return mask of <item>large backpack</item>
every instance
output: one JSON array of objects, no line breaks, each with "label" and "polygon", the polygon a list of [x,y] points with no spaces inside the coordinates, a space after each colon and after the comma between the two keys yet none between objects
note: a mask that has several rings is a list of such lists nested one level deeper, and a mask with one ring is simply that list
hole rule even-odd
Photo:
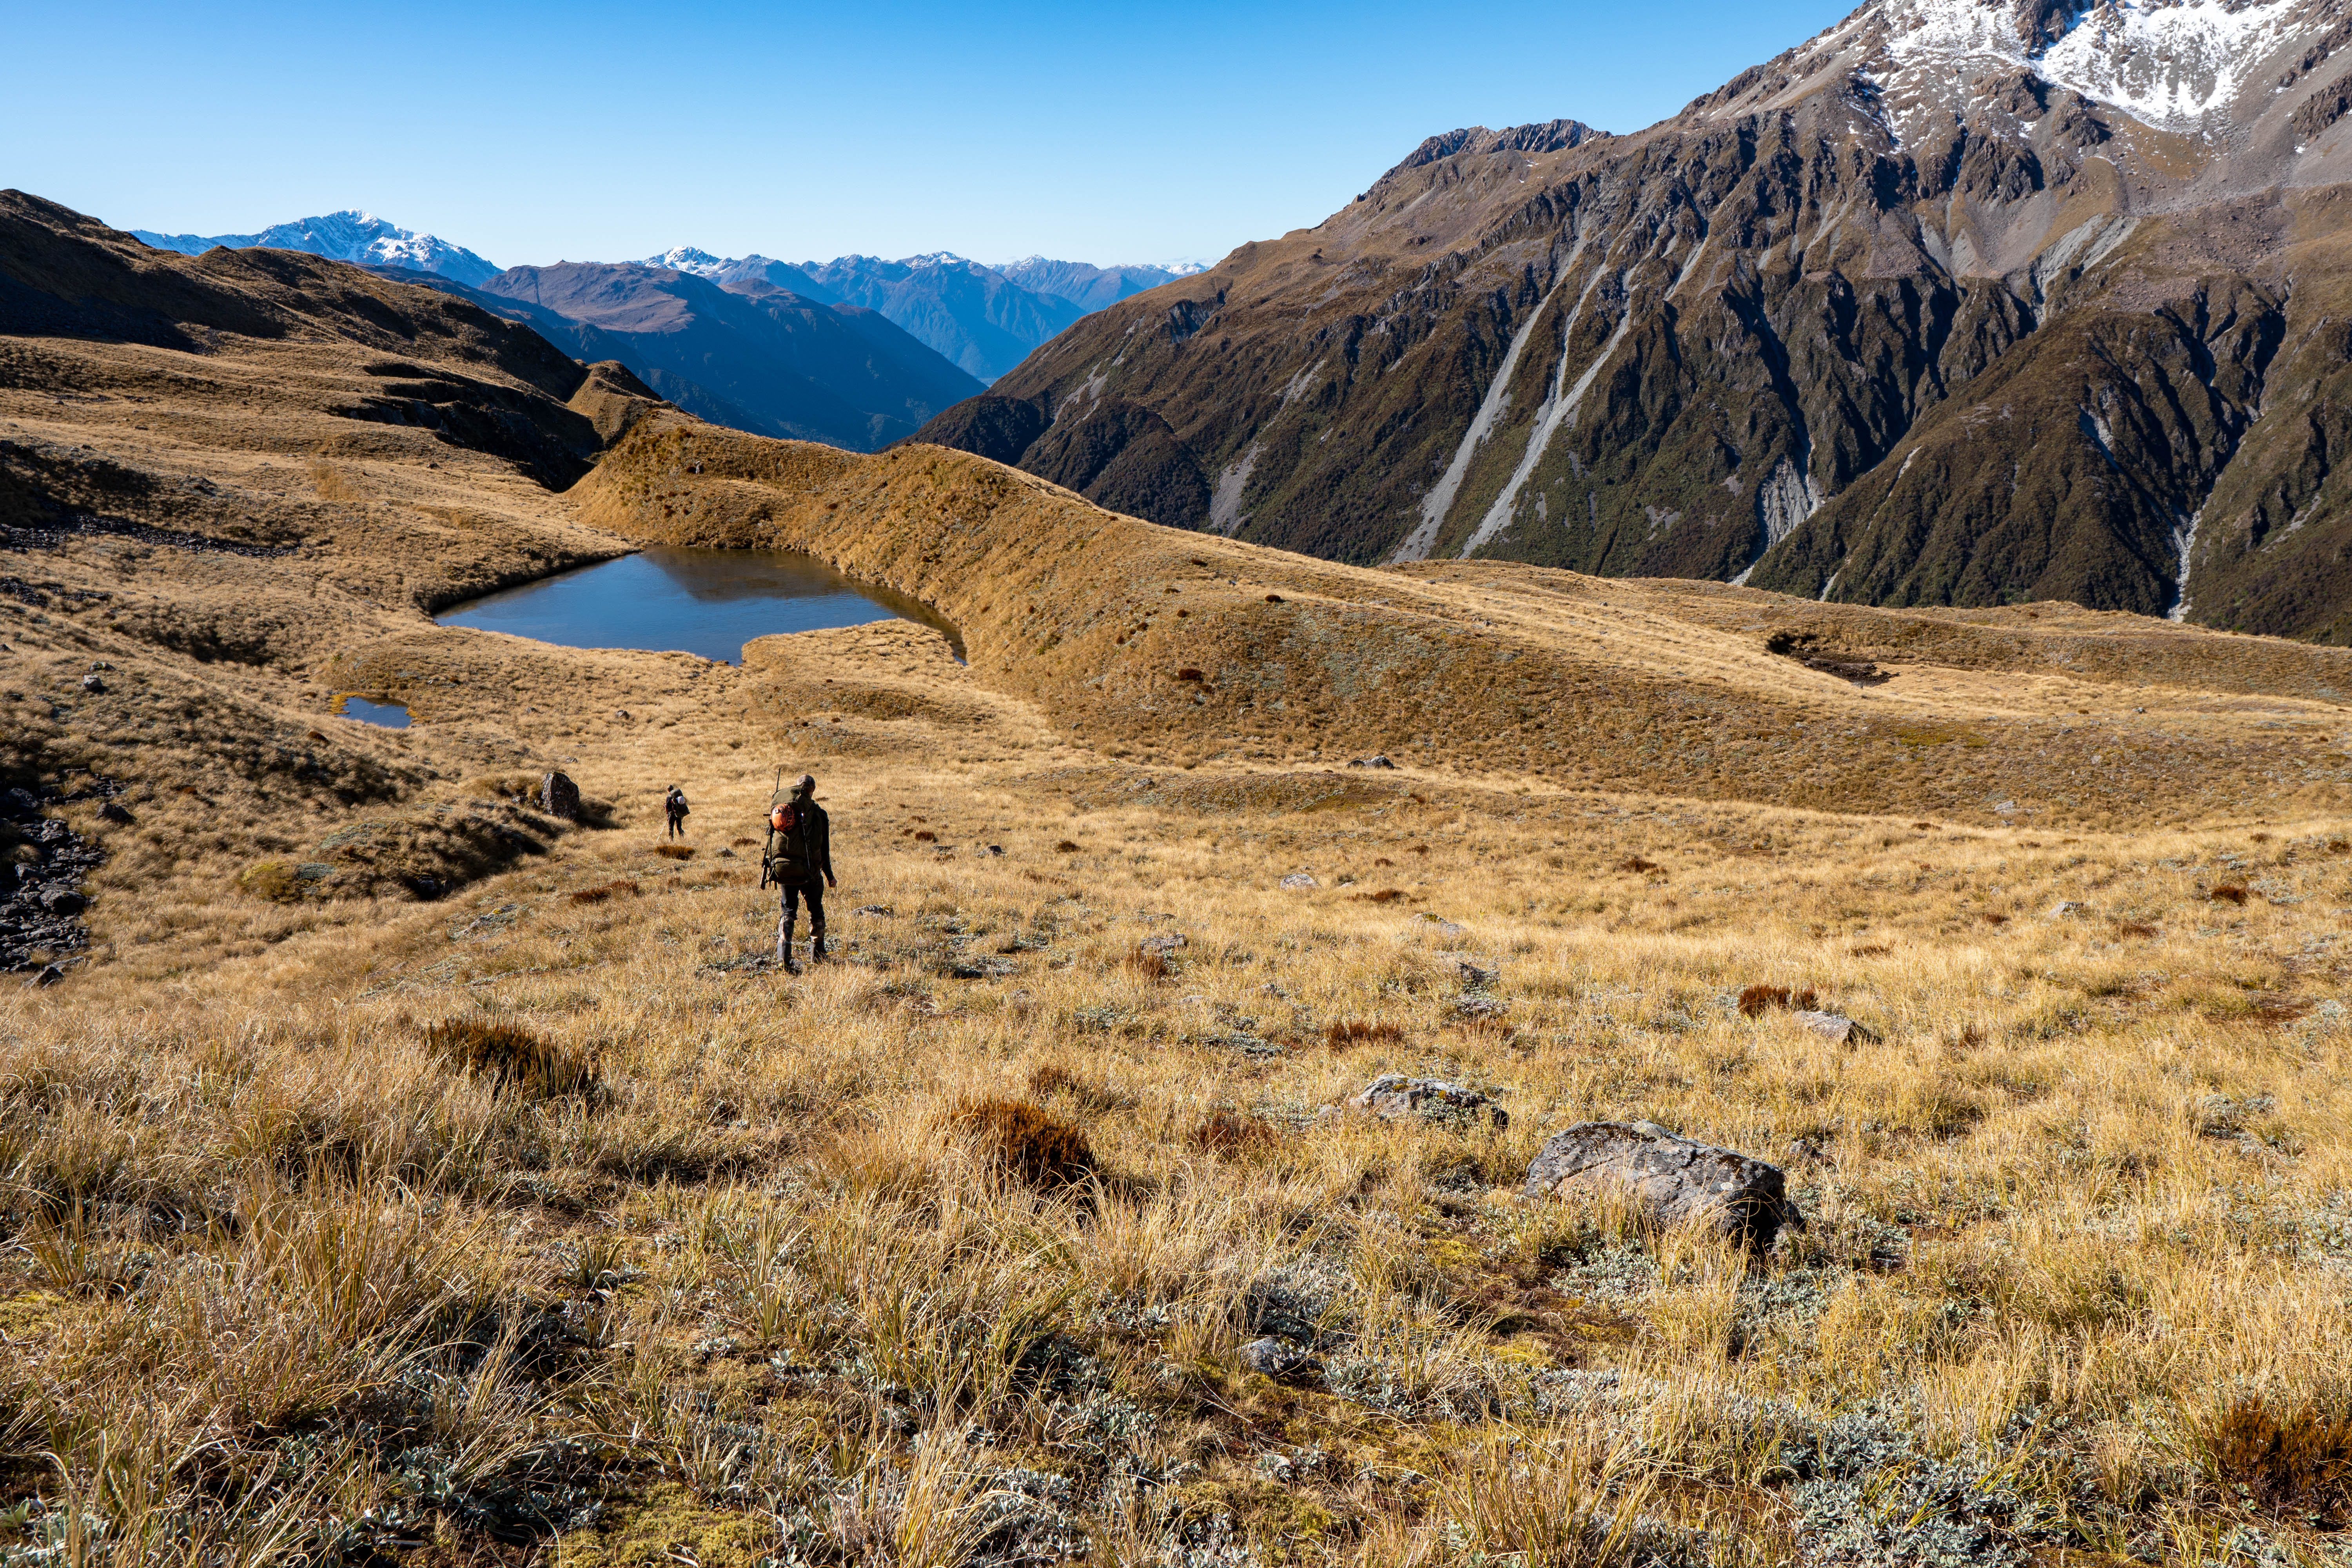
[{"label": "large backpack", "polygon": [[797,824],[797,809],[790,800],[775,802],[771,807],[762,858],[761,889],[772,884],[781,885],[782,879],[777,873],[777,865],[782,856],[783,837]]}]

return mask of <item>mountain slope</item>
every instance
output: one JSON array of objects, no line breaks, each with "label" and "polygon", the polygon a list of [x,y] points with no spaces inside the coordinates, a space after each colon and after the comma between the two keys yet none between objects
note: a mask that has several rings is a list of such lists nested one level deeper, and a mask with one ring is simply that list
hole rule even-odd
[{"label": "mountain slope", "polygon": [[1716,577],[1855,603],[1985,605],[2047,597],[2338,641],[2352,637],[2352,519],[2332,504],[2343,441],[2346,194],[2352,26],[2336,0],[2089,10],[1939,0],[1882,0],[1640,134],[1605,137],[1570,122],[1435,136],[1338,215],[1085,321],[921,437],[991,455],[1156,519],[1355,562],[1492,556],[1611,574]]},{"label": "mountain slope", "polygon": [[275,226],[255,234],[213,236],[173,235],[137,229],[128,231],[151,247],[194,255],[217,247],[296,250],[362,265],[389,266],[437,274],[468,285],[480,285],[500,269],[478,255],[430,236],[402,228],[371,214],[352,209]]},{"label": "mountain slope", "polygon": [[[693,274],[644,265],[561,263],[550,268],[515,268],[490,279],[481,291],[553,315],[575,328],[577,353],[619,359],[667,399],[712,420],[751,431],[867,450],[902,437],[946,405],[977,390],[980,384],[872,313],[827,305],[774,288],[733,292]],[[567,333],[531,318],[562,342]]]}]

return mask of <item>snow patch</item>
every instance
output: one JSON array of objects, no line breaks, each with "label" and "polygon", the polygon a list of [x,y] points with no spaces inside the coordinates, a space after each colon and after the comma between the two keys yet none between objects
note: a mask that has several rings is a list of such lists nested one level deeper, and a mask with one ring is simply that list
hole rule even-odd
[{"label": "snow patch", "polygon": [[2179,130],[2194,129],[2235,100],[2254,65],[2284,40],[2300,0],[2264,0],[2233,6],[2225,0],[2100,0],[2064,16],[2057,37],[2041,46],[2021,35],[2015,8],[1981,0],[1891,0],[1878,12],[1889,29],[1888,52],[1899,66],[1925,71],[1974,58],[2007,62],[2033,71],[2048,81],[2112,105],[2150,124]]}]

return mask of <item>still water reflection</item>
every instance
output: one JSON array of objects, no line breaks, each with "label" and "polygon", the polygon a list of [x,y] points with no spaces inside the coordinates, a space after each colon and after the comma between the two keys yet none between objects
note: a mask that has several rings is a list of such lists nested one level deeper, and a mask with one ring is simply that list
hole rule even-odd
[{"label": "still water reflection", "polygon": [[953,629],[924,605],[892,591],[852,579],[811,557],[792,552],[657,547],[510,588],[457,605],[436,617],[440,625],[469,626],[575,647],[684,651],[719,661],[739,662],[743,643],[765,635],[846,626],[899,616],[944,632],[961,658],[961,643]]}]

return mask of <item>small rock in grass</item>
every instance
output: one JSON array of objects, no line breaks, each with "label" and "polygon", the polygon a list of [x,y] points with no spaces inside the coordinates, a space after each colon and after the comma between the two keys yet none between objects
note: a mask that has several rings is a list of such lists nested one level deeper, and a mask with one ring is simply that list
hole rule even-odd
[{"label": "small rock in grass", "polygon": [[2049,908],[2044,914],[2045,919],[2054,921],[2083,915],[2086,910],[2086,906],[2081,902],[2074,900],[2060,900]]},{"label": "small rock in grass", "polygon": [[542,809],[551,816],[565,821],[579,821],[581,807],[581,795],[577,785],[562,771],[551,771],[543,776],[541,788],[541,802]]},{"label": "small rock in grass", "polygon": [[895,912],[890,907],[877,904],[870,904],[857,908],[854,912],[860,915],[880,918],[891,918]]},{"label": "small rock in grass", "polygon": [[1736,1152],[1685,1139],[1651,1126],[1597,1121],[1576,1124],[1549,1140],[1533,1161],[1523,1190],[1528,1198],[1541,1197],[1572,1185],[1594,1191],[1613,1189],[1633,1199],[1648,1222],[1664,1227],[1697,1219],[1722,1237],[1741,1238],[1759,1247],[1769,1246],[1783,1224],[1802,1229],[1804,1217],[1786,1197],[1785,1175],[1780,1168]]},{"label": "small rock in grass", "polygon": [[1497,1129],[1507,1126],[1508,1114],[1485,1093],[1448,1081],[1390,1074],[1378,1078],[1351,1102],[1356,1107],[1389,1119],[1412,1114],[1433,1119],[1486,1116]]},{"label": "small rock in grass", "polygon": [[1843,1044],[1861,1044],[1874,1042],[1879,1037],[1874,1031],[1845,1016],[1820,1011],[1798,1010],[1793,1013],[1794,1018],[1806,1028],[1834,1042]]},{"label": "small rock in grass", "polygon": [[1474,989],[1491,989],[1500,982],[1499,966],[1484,965],[1468,959],[1456,960],[1459,977],[1464,984]]},{"label": "small rock in grass", "polygon": [[1300,890],[1316,889],[1320,886],[1318,879],[1311,875],[1304,873],[1296,873],[1284,876],[1278,885],[1286,890]]},{"label": "small rock in grass", "polygon": [[1139,942],[1138,947],[1140,952],[1166,954],[1183,949],[1189,945],[1187,938],[1181,934],[1171,933],[1143,938]]},{"label": "small rock in grass", "polygon": [[1392,769],[1396,766],[1385,754],[1376,754],[1368,757],[1354,759],[1348,764],[1351,767],[1363,768]]},{"label": "small rock in grass", "polygon": [[103,821],[121,826],[131,825],[135,820],[133,815],[125,807],[115,802],[109,801],[100,807],[99,815]]},{"label": "small rock in grass", "polygon": [[44,910],[51,916],[68,917],[80,913],[87,906],[88,900],[79,892],[68,888],[53,886],[44,890],[39,896],[39,900]]},{"label": "small rock in grass", "polygon": [[81,680],[82,689],[87,692],[96,694],[104,692],[106,689],[104,681],[99,674],[92,672],[85,675]]}]

